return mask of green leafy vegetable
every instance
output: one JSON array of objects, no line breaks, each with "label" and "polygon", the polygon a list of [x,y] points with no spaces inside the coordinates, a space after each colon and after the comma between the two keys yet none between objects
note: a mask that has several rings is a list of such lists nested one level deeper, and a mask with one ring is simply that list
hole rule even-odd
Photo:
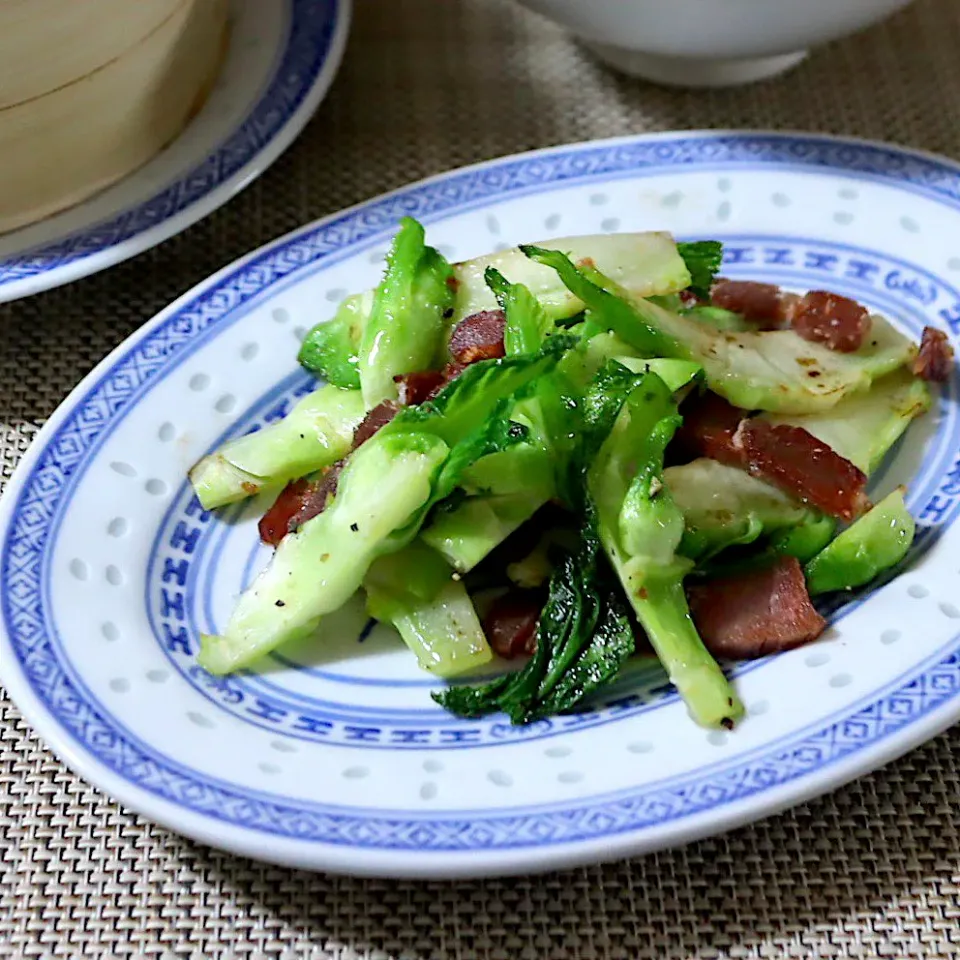
[{"label": "green leafy vegetable", "polygon": [[667,386],[670,391],[675,395],[694,385],[702,379],[703,369],[697,362],[687,360],[663,358],[642,359],[630,357],[615,357],[614,359],[632,372],[637,373],[648,372],[656,374]]},{"label": "green leafy vegetable", "polygon": [[684,518],[684,533],[678,550],[683,555],[700,563],[733,546],[750,544],[765,536],[770,536],[821,519],[818,512],[800,503],[788,494],[741,469],[701,457],[688,464],[664,469],[663,478]]},{"label": "green leafy vegetable", "polygon": [[804,567],[810,595],[855,588],[868,583],[885,570],[894,566],[906,556],[915,535],[915,522],[905,504],[902,489],[896,489],[840,534]]},{"label": "green leafy vegetable", "polygon": [[310,372],[336,386],[347,389],[360,390],[360,378],[358,366],[359,345],[365,323],[373,302],[373,291],[368,294],[355,296],[345,299],[331,320],[318,323],[309,331],[302,344],[298,356],[298,362]]},{"label": "green leafy vegetable", "polygon": [[691,306],[676,294],[664,296],[656,296],[647,298],[650,302],[662,309],[675,313],[681,313],[685,316],[723,331],[738,331],[755,330],[757,325],[749,323],[741,314],[706,303],[695,303]]},{"label": "green leafy vegetable", "polygon": [[737,407],[786,415],[822,413],[832,408],[843,398],[867,391],[873,382],[905,366],[916,355],[916,346],[881,317],[873,316],[871,337],[857,352],[845,354],[803,339],[792,330],[759,331],[742,327],[734,314],[730,322],[721,322],[720,315],[705,308],[679,309],[672,298],[641,299],[609,283],[607,289],[593,282],[561,254],[553,252],[539,259],[557,268],[563,280],[588,301],[590,321],[612,331],[641,357],[684,359],[702,365],[708,386]]},{"label": "green leafy vegetable", "polygon": [[[339,608],[359,587],[372,561],[388,548],[397,530],[414,526],[413,520],[427,508],[450,449],[441,439],[427,435],[392,434],[375,443],[372,439],[354,452],[341,475],[337,495],[327,509],[281,541],[268,566],[240,598],[222,636],[202,636],[199,664],[214,674],[225,673],[247,665],[284,642],[302,637],[315,629],[320,617]],[[391,496],[378,495],[386,482]]]},{"label": "green leafy vegetable", "polygon": [[870,340],[854,353],[841,353],[803,339],[791,330],[725,332],[691,318],[683,312],[677,313],[666,310],[649,301],[631,299],[632,306],[648,327],[659,331],[667,345],[660,355],[694,360],[703,366],[708,386],[735,406],[749,410],[762,410],[783,414],[801,414],[821,412],[833,408],[842,398],[867,390],[873,382],[905,365],[916,354],[916,346],[881,317],[873,317]]},{"label": "green leafy vegetable", "polygon": [[[469,496],[504,496],[527,493],[533,490],[549,497],[553,487],[553,468],[548,451],[536,442],[536,437],[531,428],[521,423],[517,426],[523,431],[524,441],[512,445],[507,449],[493,453],[479,460],[464,471],[461,486]],[[510,423],[516,423],[511,414]]]},{"label": "green leafy vegetable", "polygon": [[[382,281],[375,290],[346,298],[333,319],[311,329],[299,353],[300,363],[330,383],[299,402],[282,422],[224,445],[194,467],[189,476],[205,507],[234,501],[346,459],[332,502],[280,542],[269,566],[240,599],[221,637],[202,637],[198,663],[217,674],[248,666],[279,644],[305,636],[362,585],[371,617],[394,625],[423,668],[440,677],[457,677],[493,658],[467,587],[509,578],[531,589],[549,585],[534,656],[518,671],[478,685],[449,687],[434,698],[452,712],[473,718],[499,710],[519,724],[578,709],[622,671],[635,649],[631,624],[638,620],[696,722],[732,727],[744,708],[697,633],[686,602],[685,577],[748,570],[785,554],[800,560],[813,594],[861,587],[903,559],[916,531],[899,490],[836,536],[837,522],[747,472],[704,459],[665,469],[666,449],[680,421],[677,403],[703,384],[736,406],[774,422],[802,427],[865,472],[872,473],[909,424],[932,404],[928,387],[907,369],[917,347],[881,317],[873,317],[869,339],[856,352],[842,353],[803,339],[791,330],[758,330],[740,315],[706,304],[688,305],[685,290],[707,297],[722,263],[722,246],[716,241],[677,244],[664,232],[568,238],[514,248],[450,266],[426,241],[422,225],[405,217],[394,240]],[[397,395],[395,377],[444,365],[452,329],[463,317],[499,307],[505,312],[505,358],[471,365],[429,401],[403,410],[352,453],[352,435],[365,410]]]},{"label": "green leafy vegetable", "polygon": [[476,717],[497,711],[504,711],[515,724],[529,723],[543,717],[575,709],[593,692],[613,678],[634,651],[634,641],[627,613],[604,567],[596,534],[588,522],[578,554],[567,556],[551,577],[549,595],[538,626],[536,652],[524,667],[516,673],[477,686],[454,687],[432,695],[441,706],[459,716]]},{"label": "green leafy vegetable", "polygon": [[732,311],[706,304],[700,304],[685,310],[686,316],[711,326],[718,330],[728,332],[754,330],[755,326],[746,321],[744,317]]},{"label": "green leafy vegetable", "polygon": [[811,559],[831,541],[836,531],[837,523],[833,518],[823,515],[818,516],[814,514],[795,527],[782,530],[770,537],[769,553],[776,556],[793,556],[803,563]]},{"label": "green leafy vegetable", "polygon": [[510,535],[533,516],[549,497],[549,493],[532,491],[503,495],[486,495],[469,497],[459,502],[449,511],[440,510],[421,534],[423,540],[443,557],[459,573],[469,572]]},{"label": "green leafy vegetable", "polygon": [[[553,239],[536,244],[540,248],[563,251],[576,263],[588,261],[620,288],[638,296],[677,293],[689,286],[690,276],[672,238],[667,233],[647,232],[599,235]],[[486,282],[486,271],[491,265],[511,282],[524,285],[537,299],[552,323],[572,318],[584,310],[585,304],[562,283],[555,271],[528,258],[520,248],[514,247],[453,266],[458,288],[455,310],[455,320],[483,310],[495,309],[498,302]]]},{"label": "green leafy vegetable", "polygon": [[[575,261],[588,257],[621,288],[639,297],[681,291],[689,284],[690,276],[670,236],[664,233],[651,233],[607,234],[545,241],[539,246],[566,250]],[[455,293],[452,314],[446,320],[445,329],[448,333],[459,321],[479,311],[497,309],[497,301],[485,278],[487,269],[492,266],[512,282],[524,285],[535,297],[551,323],[575,321],[585,306],[560,280],[556,272],[529,259],[517,247],[452,265]],[[359,388],[358,357],[362,337],[373,305],[374,290],[348,297],[341,305],[334,320],[318,323],[308,334],[298,357],[307,369],[339,386]]]},{"label": "green leafy vegetable", "polygon": [[446,316],[453,308],[452,272],[450,266],[437,250],[425,244],[423,226],[406,216],[402,221],[388,257],[385,274],[375,293],[370,313],[364,326],[360,344],[358,369],[364,402],[369,409],[384,400],[397,398],[397,389],[394,378],[400,375],[429,369],[438,355],[446,327]]},{"label": "green leafy vegetable", "polygon": [[554,268],[567,287],[587,305],[592,322],[612,331],[641,356],[692,360],[703,366],[709,387],[742,409],[761,409],[783,413],[811,413],[831,408],[843,397],[866,390],[874,380],[903,366],[915,355],[916,346],[880,317],[874,317],[870,341],[855,353],[844,354],[802,339],[792,330],[727,332],[693,319],[684,312],[669,311],[648,300],[637,298],[611,284],[599,285],[597,270],[577,268],[565,254],[524,245],[521,249],[534,260]]},{"label": "green leafy vegetable", "polygon": [[[571,401],[559,387],[563,380],[556,369],[552,374],[537,378],[518,394],[509,415],[510,422],[525,433],[525,441],[478,461],[464,472],[461,485],[467,496],[439,507],[422,533],[423,540],[441,554],[460,573],[471,570],[557,493],[567,491],[570,454],[578,439],[570,433]],[[544,349],[563,348],[563,339],[554,335]],[[571,338],[564,338],[569,346],[575,343]]]},{"label": "green leafy vegetable", "polygon": [[[409,429],[428,429],[445,440],[454,441],[469,431],[485,424],[492,416],[496,402],[513,397],[527,385],[536,382],[552,370],[565,352],[576,344],[575,338],[559,335],[548,339],[536,356],[511,357],[474,363],[448,384],[433,399],[418,406],[404,408],[380,433]],[[518,425],[519,436],[524,434],[524,428]]]},{"label": "green leafy vegetable", "polygon": [[644,379],[644,372],[634,372],[615,360],[609,360],[594,376],[584,393],[582,403],[582,414],[586,429],[584,437],[585,447],[582,457],[584,461],[589,460],[612,429],[615,422],[629,395]]},{"label": "green leafy vegetable", "polygon": [[723,250],[720,241],[706,241],[684,242],[677,243],[677,251],[684,262],[691,276],[690,289],[700,297],[708,297],[715,278],[722,264]]},{"label": "green leafy vegetable", "polygon": [[506,355],[511,356],[537,352],[551,327],[549,319],[536,297],[522,284],[510,284],[495,267],[489,266],[485,272],[486,282],[494,293],[500,306],[505,312],[504,344]]},{"label": "green leafy vegetable", "polygon": [[701,365],[693,361],[669,358],[643,358],[636,356],[632,348],[615,334],[603,331],[589,337],[584,336],[575,350],[569,352],[558,367],[558,374],[566,379],[571,387],[582,392],[604,366],[613,360],[633,373],[651,371],[659,375],[674,393],[683,394],[694,385],[702,381],[703,369]]},{"label": "green leafy vegetable", "polygon": [[359,586],[375,558],[402,548],[416,536],[430,508],[457,488],[465,469],[478,460],[523,439],[524,430],[504,416],[512,393],[554,368],[564,343],[554,336],[539,355],[477,363],[427,404],[405,409],[351,455],[339,479],[336,496],[326,510],[283,539],[266,569],[241,597],[222,636],[204,636],[199,663],[214,674],[241,668],[284,642],[313,631],[320,617],[337,609]]},{"label": "green leafy vegetable", "polygon": [[531,245],[521,245],[520,250],[533,261],[554,268],[564,284],[590,311],[591,320],[604,328],[611,330],[643,356],[676,356],[679,347],[672,342],[670,337],[644,319],[626,300],[595,282],[599,272],[594,268],[591,272],[592,280],[564,254],[556,250],[549,250]]}]

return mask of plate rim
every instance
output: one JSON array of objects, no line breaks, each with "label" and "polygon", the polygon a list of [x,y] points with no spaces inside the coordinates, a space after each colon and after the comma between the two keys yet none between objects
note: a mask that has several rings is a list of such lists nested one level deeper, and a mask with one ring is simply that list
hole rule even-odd
[{"label": "plate rim", "polygon": [[[586,840],[485,851],[438,851],[340,847],[318,841],[307,841],[310,855],[302,855],[303,844],[290,838],[274,838],[234,824],[224,824],[132,783],[78,744],[36,696],[15,658],[10,656],[11,669],[0,663],[0,678],[15,704],[49,749],[90,784],[106,791],[115,801],[172,830],[216,847],[280,864],[359,875],[422,878],[463,878],[536,872],[621,858],[685,843],[768,817],[800,802],[824,794],[891,761],[936,735],[960,718],[960,696],[954,696],[900,730],[817,770],[712,810],[706,810],[657,827],[654,836],[642,828]],[[960,175],[960,163],[948,157],[878,141],[804,132],[745,130],[681,130],[575,142],[504,156],[443,172],[399,187],[303,225],[229,263],[178,298],[111,351],[78,384],[39,431],[8,482],[0,509],[0,533],[6,541],[24,482],[49,441],[86,392],[127,353],[171,317],[259,257],[350,214],[418,188],[506,162],[583,149],[682,137],[691,139],[744,138],[798,139],[865,146],[931,161]],[[0,626],[0,648],[11,648],[4,624]],[[223,839],[224,826],[231,832],[228,845]]]},{"label": "plate rim", "polygon": [[[153,223],[109,241],[105,246],[57,261],[25,276],[3,279],[3,270],[20,259],[49,255],[59,247],[95,234],[106,225],[142,211],[168,191],[187,181],[205,164],[228,149],[231,138],[270,103],[271,86],[282,70],[288,53],[288,31],[281,37],[267,82],[247,111],[211,151],[195,159],[190,168],[161,188],[151,190],[137,202],[58,237],[22,249],[0,257],[0,304],[26,298],[101,272],[143,253],[185,231],[228,203],[268,170],[296,140],[328,94],[340,69],[348,40],[353,13],[353,0],[325,0],[329,5],[334,27],[327,41],[326,53],[297,105],[266,143],[254,150],[243,164],[228,176],[216,179],[201,195]],[[293,0],[286,0],[288,21],[293,19]],[[135,170],[122,179],[127,180],[140,173]],[[93,197],[76,205],[75,210]]]}]

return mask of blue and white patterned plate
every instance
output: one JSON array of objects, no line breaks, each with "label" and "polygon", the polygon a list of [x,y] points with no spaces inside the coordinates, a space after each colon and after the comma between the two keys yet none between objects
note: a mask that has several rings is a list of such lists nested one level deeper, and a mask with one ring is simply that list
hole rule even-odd
[{"label": "blue and white patterned plate", "polygon": [[0,235],[0,302],[31,295],[104,269],[140,253],[183,230],[229,200],[270,166],[303,128],[326,93],[340,64],[349,25],[351,0],[230,0],[230,41],[218,81],[200,113],[174,142],[139,170],[94,197],[62,213],[22,229]]},{"label": "blue and white patterned plate", "polygon": [[736,679],[749,715],[736,732],[707,732],[695,726],[657,671],[626,678],[592,712],[515,729],[498,718],[472,722],[452,720],[429,700],[430,683],[389,631],[367,631],[359,604],[328,620],[323,641],[280,650],[262,673],[215,680],[195,664],[198,632],[222,625],[235,595],[263,560],[254,532],[258,504],[217,518],[202,512],[184,482],[188,466],[224,439],[279,416],[311,382],[294,364],[297,341],[349,291],[372,285],[399,215],[416,214],[449,257],[466,258],[503,244],[600,231],[666,229],[681,237],[718,237],[726,242],[728,275],[774,280],[794,288],[828,287],[858,298],[917,336],[925,323],[960,333],[960,328],[960,167],[948,161],[881,145],[811,136],[707,133],[662,135],[558,148],[457,171],[377,199],[293,234],[229,267],[155,318],[89,375],[37,437],[3,500],[1,666],[5,684],[26,715],[64,761],[120,801],[171,828],[212,844],[268,860],[327,870],[398,876],[464,876],[536,870],[625,855],[686,841],[761,817],[875,768],[960,718],[960,420],[956,378],[941,391],[933,413],[902,441],[878,486],[907,482],[922,532],[899,578],[832,611],[832,628],[816,645],[741,668]]}]

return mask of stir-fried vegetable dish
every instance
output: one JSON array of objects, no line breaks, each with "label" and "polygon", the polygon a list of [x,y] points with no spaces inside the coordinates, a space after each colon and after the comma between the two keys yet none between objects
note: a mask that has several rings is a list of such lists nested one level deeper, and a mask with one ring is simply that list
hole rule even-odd
[{"label": "stir-fried vegetable dish", "polygon": [[[744,710],[718,661],[752,658],[790,649],[819,637],[827,624],[810,598],[866,586],[904,560],[915,533],[901,488],[872,504],[868,483],[908,425],[932,405],[928,383],[949,377],[954,357],[944,333],[928,327],[919,345],[858,303],[825,290],[796,294],[768,284],[718,278],[723,251],[717,242],[678,243],[664,233],[588,236],[523,246],[451,266],[426,240],[421,224],[405,218],[393,242],[379,287],[344,300],[334,319],[316,324],[301,346],[299,362],[323,382],[278,422],[228,443],[196,464],[189,475],[201,504],[208,510],[264,493],[273,500],[258,529],[275,553],[241,598],[220,636],[203,636],[199,662],[215,675],[246,668],[280,645],[302,638],[361,589],[371,618],[394,626],[421,666],[439,679],[435,700],[456,715],[472,717],[503,711],[517,725],[579,708],[638,655],[656,655],[697,723],[732,728]],[[518,666],[476,683],[469,676],[498,656]]]}]

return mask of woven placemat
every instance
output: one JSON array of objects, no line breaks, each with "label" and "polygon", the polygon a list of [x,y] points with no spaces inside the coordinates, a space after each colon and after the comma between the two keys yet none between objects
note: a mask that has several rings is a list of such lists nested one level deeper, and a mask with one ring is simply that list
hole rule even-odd
[{"label": "woven placemat", "polygon": [[[0,704],[0,956],[295,957],[425,960],[595,960],[599,958],[960,957],[960,730],[946,734],[901,761],[830,796],[728,836],[625,863],[527,879],[455,884],[394,883],[325,877],[262,865],[187,842],[132,815],[66,771],[31,733],[7,699]],[[879,29],[823,51],[784,79],[746,89],[717,92],[671,92],[612,76],[551,25],[502,0],[359,0],[347,57],[332,94],[298,142],[265,177],[208,220],[135,261],[49,294],[0,308],[0,463],[7,478],[43,420],[92,365],[167,302],[234,258],[295,226],[417,177],[468,162],[549,144],[651,130],[705,127],[795,128],[887,139],[960,157],[960,5],[954,0],[923,0]]]}]

